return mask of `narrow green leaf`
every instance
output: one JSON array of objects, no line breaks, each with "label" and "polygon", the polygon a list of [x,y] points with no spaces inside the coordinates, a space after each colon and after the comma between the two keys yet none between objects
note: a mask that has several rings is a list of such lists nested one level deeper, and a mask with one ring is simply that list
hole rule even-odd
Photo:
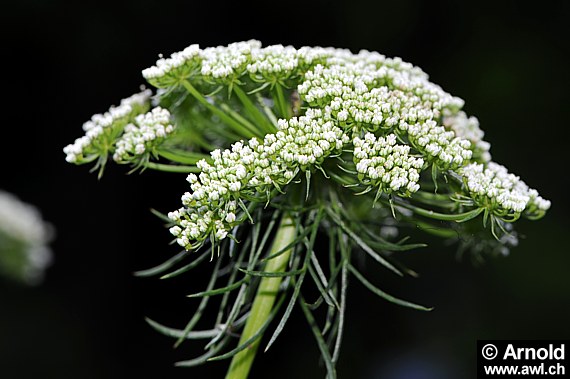
[{"label": "narrow green leaf", "polygon": [[[233,268],[236,266],[240,266],[243,264],[243,260],[248,250],[251,243],[251,239],[247,238],[245,242],[241,248],[236,260],[230,263],[231,267],[231,272],[227,282],[227,285],[234,283],[236,276],[237,278],[238,271]],[[216,318],[216,324],[220,324],[222,320],[223,316],[226,312],[226,307],[228,303],[230,295],[230,292],[226,292],[223,296],[218,309],[218,314]],[[233,250],[237,248],[238,244],[231,240],[229,255],[231,259]],[[235,228],[234,231],[235,232],[238,228]]]},{"label": "narrow green leaf", "polygon": [[342,263],[341,286],[340,308],[339,311],[339,322],[337,330],[337,334],[336,338],[333,352],[332,359],[333,365],[337,362],[339,357],[344,328],[346,306],[346,302],[348,283],[348,261],[344,259]]},{"label": "narrow green leaf", "polygon": [[443,202],[447,202],[447,201],[456,199],[456,196],[448,194],[439,194],[426,191],[422,190],[420,190],[414,193],[413,194],[413,199],[418,200],[432,202],[435,204],[438,204]]},{"label": "narrow green leaf", "polygon": [[206,349],[213,345],[226,334],[231,327],[236,326],[233,321],[236,319],[240,312],[244,302],[243,300],[245,296],[246,292],[247,286],[246,284],[242,284],[231,309],[225,324],[220,331],[206,346]]},{"label": "narrow green leaf", "polygon": [[308,268],[311,256],[314,254],[313,249],[319,225],[323,215],[322,209],[320,209],[312,225],[313,225],[312,229],[306,229],[311,231],[311,235],[309,241],[306,251],[305,257],[302,268],[301,267],[302,272],[295,284],[293,293],[285,311],[279,323],[265,348],[265,353],[269,349],[283,330],[296,303],[305,277],[307,268]]},{"label": "narrow green leaf", "polygon": [[336,266],[338,267],[333,268],[333,269],[329,278],[329,283],[327,287],[327,290],[332,290],[335,285],[337,276],[338,276],[341,271],[342,267],[342,263],[340,263]]},{"label": "narrow green leaf", "polygon": [[266,82],[259,87],[251,91],[247,92],[248,95],[256,94],[261,91],[265,89],[271,85],[271,83],[270,82]]},{"label": "narrow green leaf", "polygon": [[306,180],[306,192],[305,201],[307,201],[309,197],[310,192],[311,176],[311,172],[310,170],[306,170],[305,172]]},{"label": "narrow green leaf", "polygon": [[351,177],[343,176],[338,175],[333,172],[329,172],[329,176],[334,180],[342,185],[346,188],[355,188],[354,191],[357,191],[361,184],[358,182],[354,181],[350,181]]},{"label": "narrow green leaf", "polygon": [[379,242],[377,238],[373,240],[367,240],[366,242],[369,246],[378,250],[391,251],[389,252],[400,251],[406,251],[415,250],[421,248],[427,247],[428,245],[424,243],[406,244],[401,245],[399,244],[392,243],[388,241],[384,240]]},{"label": "narrow green leaf", "polygon": [[281,213],[276,211],[272,216],[271,220],[266,228],[260,243],[255,251],[255,255],[252,260],[248,263],[248,270],[252,270],[258,262],[260,256],[263,251],[266,244],[277,221],[277,220]]},{"label": "narrow green leaf", "polygon": [[205,94],[205,97],[210,97],[214,96],[220,92],[224,89],[224,86],[222,85],[218,86],[212,92]]},{"label": "narrow green leaf", "polygon": [[[210,298],[208,297],[203,297],[200,302],[199,306],[191,319],[187,324],[184,330],[184,333],[188,333],[194,328],[201,318],[202,314],[206,307]],[[216,282],[218,272],[222,259],[218,259],[215,265],[209,282],[207,286],[206,291],[212,290]],[[181,335],[174,345],[175,349],[184,341],[185,337]]]},{"label": "narrow green leaf", "polygon": [[333,211],[328,208],[326,210],[332,220],[350,237],[357,243],[357,245],[379,263],[390,270],[398,275],[403,276],[403,274],[395,267],[371,248],[357,235],[349,228],[346,225]]},{"label": "narrow green leaf", "polygon": [[222,294],[233,291],[235,289],[239,288],[242,284],[247,282],[250,279],[246,277],[232,284],[225,287],[219,288],[213,290],[200,292],[188,295],[186,296],[191,298],[200,297],[205,297],[217,295]]},{"label": "narrow green leaf", "polygon": [[396,219],[396,215],[394,205],[393,197],[391,194],[389,197],[389,204],[393,218]]},{"label": "narrow green leaf", "polygon": [[361,196],[364,195],[368,193],[372,190],[373,187],[371,186],[367,186],[365,189],[359,192],[357,192],[353,195],[357,196]]},{"label": "narrow green leaf", "polygon": [[335,308],[339,307],[337,300],[331,295],[331,291],[327,290],[328,284],[323,286],[322,280],[318,274],[315,270],[313,266],[309,266],[308,270],[320,294],[329,306]]},{"label": "narrow green leaf", "polygon": [[496,219],[494,215],[491,215],[490,220],[491,226],[491,230],[492,234],[497,241],[501,240],[496,231],[495,224],[496,226]]},{"label": "narrow green leaf", "polygon": [[343,165],[337,164],[337,167],[342,171],[351,175],[358,175],[358,172],[354,170],[349,169],[344,167]]},{"label": "narrow green leaf", "polygon": [[167,215],[155,209],[151,208],[150,211],[151,213],[159,218],[168,224],[172,224],[172,220],[169,219]]},{"label": "narrow green leaf", "polygon": [[209,251],[205,251],[205,252],[193,261],[190,263],[172,272],[162,276],[160,279],[169,279],[177,276],[190,270],[194,268],[204,261],[210,256]]},{"label": "narrow green leaf", "polygon": [[280,277],[295,276],[300,274],[304,271],[302,269],[280,272],[255,271],[239,268],[238,269],[238,270],[247,274],[247,275],[259,277]]},{"label": "narrow green leaf", "polygon": [[166,336],[171,337],[178,338],[182,337],[186,339],[204,339],[214,337],[220,331],[215,329],[210,330],[194,331],[186,333],[185,334],[183,330],[171,328],[163,325],[149,318],[145,318],[145,321],[154,329],[160,333]]},{"label": "narrow green leaf", "polygon": [[288,304],[286,309],[279,323],[264,350],[264,352],[268,351],[273,344],[284,328],[293,309],[299,295],[301,287],[303,283],[308,263],[308,258],[313,254],[309,251],[307,251],[305,257],[302,272],[299,277],[295,284],[293,293]]},{"label": "narrow green leaf", "polygon": [[331,227],[333,228],[328,228],[327,232],[329,239],[329,247],[328,251],[329,263],[329,271],[334,272],[336,265],[337,254],[340,249],[337,246],[337,227]]},{"label": "narrow green leaf", "polygon": [[[374,245],[378,250],[395,251],[406,251],[426,247],[427,245],[423,243],[405,244],[406,239],[394,243],[390,242],[383,238],[375,231],[370,230],[362,220],[359,220],[352,225],[354,225],[352,229],[353,233],[359,236],[367,235],[376,242]],[[333,207],[338,213],[338,220],[343,215],[345,219],[350,220],[349,216],[343,208],[339,207]],[[368,240],[367,244],[371,244],[370,240]]]},{"label": "narrow green leaf", "polygon": [[446,227],[433,225],[429,223],[420,221],[415,221],[416,227],[420,230],[427,233],[440,237],[445,238],[449,238],[458,237],[458,233],[456,230]]},{"label": "narrow green leaf", "polygon": [[299,303],[316,340],[324,362],[327,370],[327,379],[336,379],[336,372],[328,347],[312,314],[312,313],[305,302],[301,295],[299,298]]},{"label": "narrow green leaf", "polygon": [[311,231],[310,229],[307,229],[299,234],[298,233],[298,237],[284,248],[277,252],[260,260],[260,262],[264,262],[272,259],[284,253],[302,241],[302,239],[306,237]]},{"label": "narrow green leaf", "polygon": [[316,163],[315,168],[321,172],[326,179],[330,179],[330,177],[325,170],[321,165],[322,164],[317,164]]},{"label": "narrow green leaf", "polygon": [[318,289],[326,302],[329,306],[339,308],[339,305],[332,291],[329,287],[329,283],[320,265],[316,254],[311,255],[311,261],[312,265],[309,266],[309,272],[315,283]]},{"label": "narrow green leaf", "polygon": [[407,307],[418,310],[426,311],[430,311],[434,308],[429,308],[419,305],[403,300],[397,298],[381,290],[368,281],[359,271],[349,264],[348,268],[353,275],[366,287],[375,294],[383,298],[388,301],[401,306]]},{"label": "narrow green leaf", "polygon": [[247,216],[247,217],[253,225],[254,222],[248,209],[241,198],[238,199],[238,204],[240,207],[244,212]]},{"label": "narrow green leaf", "polygon": [[160,274],[164,272],[169,269],[182,260],[188,255],[188,251],[182,251],[164,262],[154,267],[147,269],[134,272],[133,274],[138,277],[148,277]]},{"label": "narrow green leaf", "polygon": [[471,210],[471,214],[467,214],[463,217],[456,220],[459,223],[465,222],[470,220],[476,217],[480,214],[486,209],[484,208],[479,208],[472,211]]},{"label": "narrow green leaf", "polygon": [[435,163],[432,163],[432,168],[431,172],[432,176],[432,180],[434,185],[435,191],[433,192],[437,193],[438,189],[437,177],[438,175],[438,169]]},{"label": "narrow green leaf", "polygon": [[[327,341],[327,346],[331,346],[332,337],[333,339],[335,333],[335,329],[338,322],[337,308],[333,305],[327,303],[327,311],[325,319],[325,324],[322,329],[320,333],[324,336],[328,334]],[[329,332],[332,328],[332,332],[330,334]]]},{"label": "narrow green leaf", "polygon": [[225,347],[231,338],[232,337],[228,336],[222,340],[222,342],[201,356],[194,359],[183,361],[176,362],[174,366],[181,367],[192,367],[200,365],[208,361],[210,357],[214,356],[216,354]]},{"label": "narrow green leaf", "polygon": [[392,251],[407,251],[425,247],[428,245],[423,243],[405,244],[404,243],[408,238],[395,242],[388,241],[379,235],[378,230],[381,224],[373,224],[374,228],[370,228],[363,221],[354,224],[353,232],[360,236],[370,246],[379,250]]}]

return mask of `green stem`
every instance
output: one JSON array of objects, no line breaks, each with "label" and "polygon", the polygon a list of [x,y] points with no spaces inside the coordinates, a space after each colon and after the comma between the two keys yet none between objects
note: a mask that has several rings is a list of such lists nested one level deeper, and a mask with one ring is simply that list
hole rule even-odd
[{"label": "green stem", "polygon": [[271,108],[267,106],[268,105],[264,103],[264,101],[262,97],[259,93],[255,93],[257,101],[263,109],[264,112],[267,117],[271,123],[273,125],[277,125],[278,120]]},{"label": "green stem", "polygon": [[173,162],[179,163],[183,164],[194,165],[199,161],[203,159],[209,160],[210,155],[200,153],[174,149],[160,149],[156,152],[161,156]]},{"label": "green stem", "polygon": [[[238,345],[245,343],[249,339],[262,327],[270,315],[272,309],[283,277],[262,277],[252,307],[250,315],[245,326]],[[234,356],[225,379],[246,379],[248,375],[261,339],[260,337],[247,348]],[[269,254],[272,255],[286,248],[296,238],[296,229],[291,218],[285,215],[282,219]],[[286,269],[291,255],[292,249],[290,249],[285,252],[267,261],[264,271],[277,273],[282,272]]]},{"label": "green stem", "polygon": [[483,212],[484,208],[477,208],[463,213],[455,214],[445,214],[436,212],[418,207],[402,202],[396,202],[396,204],[403,207],[413,211],[415,213],[422,216],[442,221],[449,221],[464,222],[476,217]]},{"label": "green stem", "polygon": [[253,133],[260,138],[264,136],[264,134],[254,125],[248,120],[242,116],[241,117],[240,113],[232,109],[226,104],[222,104],[221,103],[220,108],[234,119],[244,126]]},{"label": "green stem", "polygon": [[279,83],[277,83],[274,88],[276,97],[277,97],[277,105],[281,114],[282,118],[289,119],[290,117],[290,109],[288,105],[288,103],[285,99],[283,88]]},{"label": "green stem", "polygon": [[231,117],[214,105],[209,102],[201,93],[186,80],[181,83],[191,95],[214,114],[219,117],[222,121],[233,129],[237,133],[245,138],[250,138],[256,135],[256,131],[248,129],[248,127],[242,124]]},{"label": "green stem", "polygon": [[196,173],[202,171],[198,167],[194,166],[175,165],[156,163],[152,162],[148,162],[143,165],[147,168],[160,171],[178,173],[192,173],[192,172]]},{"label": "green stem", "polygon": [[255,121],[259,127],[263,128],[265,133],[274,133],[276,130],[276,128],[260,110],[251,100],[247,94],[238,86],[234,86],[233,89],[234,92],[237,96],[244,106],[244,108]]}]

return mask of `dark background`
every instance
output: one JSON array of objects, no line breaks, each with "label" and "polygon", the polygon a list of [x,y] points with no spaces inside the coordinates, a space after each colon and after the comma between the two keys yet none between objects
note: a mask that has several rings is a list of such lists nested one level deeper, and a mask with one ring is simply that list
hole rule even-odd
[{"label": "dark background", "polygon": [[[503,1],[489,2],[376,1],[225,3],[214,1],[87,1],[78,2],[23,0],[1,11],[3,97],[9,99],[2,109],[0,186],[41,207],[44,217],[57,227],[57,238],[52,245],[56,260],[41,288],[25,288],[0,281],[0,378],[223,378],[227,362],[191,369],[172,368],[173,362],[199,355],[201,344],[192,342],[173,352],[171,340],[156,333],[144,323],[143,315],[179,327],[188,319],[197,303],[183,296],[203,288],[207,268],[170,282],[132,277],[131,272],[156,264],[176,252],[160,222],[147,211],[151,207],[166,211],[176,208],[187,184],[181,176],[164,174],[127,175],[123,167],[110,166],[101,182],[85,168],[65,164],[62,148],[81,134],[81,123],[137,90],[143,80],[139,71],[153,64],[158,53],[171,53],[195,42],[204,47],[255,38],[266,44],[320,45],[373,50],[409,61],[423,68],[442,88],[466,100],[466,112],[478,116],[494,157],[554,202],[552,209],[541,222],[518,222],[518,230],[526,237],[508,258],[492,259],[480,268],[455,257],[453,248],[438,244],[399,257],[422,275],[419,279],[399,279],[385,271],[370,269],[366,274],[392,293],[436,308],[429,314],[400,308],[378,299],[353,280],[350,288],[346,335],[338,368],[339,378],[434,379],[475,378],[476,339],[570,339],[570,265],[567,181],[568,43],[568,6],[563,3]],[[321,378],[325,372],[318,364],[318,350],[300,312],[296,312],[282,337],[268,354],[257,357],[251,378]]]}]

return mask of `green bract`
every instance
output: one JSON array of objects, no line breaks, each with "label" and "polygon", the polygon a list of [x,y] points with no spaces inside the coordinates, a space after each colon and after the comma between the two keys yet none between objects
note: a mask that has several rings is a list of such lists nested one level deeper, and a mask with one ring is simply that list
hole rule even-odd
[{"label": "green bract", "polygon": [[[138,274],[172,277],[187,271],[217,253],[212,278],[203,292],[192,296],[203,298],[197,312],[184,329],[171,329],[149,320],[153,327],[181,341],[196,338],[210,338],[205,356],[179,364],[187,367],[209,360],[233,358],[227,378],[246,378],[260,338],[275,317],[281,316],[268,345],[281,333],[295,305],[299,304],[311,327],[327,367],[328,377],[334,377],[342,336],[348,274],[352,275],[376,294],[396,304],[423,310],[427,308],[395,298],[376,287],[352,262],[352,256],[363,253],[400,276],[407,271],[394,261],[391,253],[425,246],[396,239],[406,230],[419,229],[447,239],[455,239],[478,255],[485,253],[504,253],[517,242],[511,223],[523,215],[534,220],[543,216],[551,204],[502,166],[491,161],[490,149],[477,120],[462,111],[463,101],[430,82],[422,70],[397,58],[392,59],[373,52],[323,48],[270,46],[263,48],[258,41],[250,41],[201,50],[196,44],[159,61],[142,74],[156,88],[154,108],[147,113],[148,91],[123,101],[130,109],[115,108],[85,124],[87,135],[64,149],[69,162],[81,164],[96,159],[102,167],[110,154],[118,162],[140,167],[188,174],[189,190],[183,194],[181,207],[165,216],[176,241],[185,250],[160,266]],[[210,330],[194,330],[211,296],[222,295],[218,316]],[[311,305],[304,300],[301,287],[308,279],[319,289],[320,297]],[[319,327],[312,312],[322,305],[328,307],[324,328]],[[232,332],[244,325],[238,347],[223,351],[232,341]],[[223,261],[227,283],[217,286]],[[195,253],[207,244],[213,250]],[[317,239],[329,242],[316,249]],[[195,256],[191,263],[180,263]]]}]

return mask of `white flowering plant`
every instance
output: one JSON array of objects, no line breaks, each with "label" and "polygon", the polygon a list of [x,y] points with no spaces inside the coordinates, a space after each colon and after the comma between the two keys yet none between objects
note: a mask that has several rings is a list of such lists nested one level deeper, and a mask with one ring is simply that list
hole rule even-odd
[{"label": "white flowering plant", "polygon": [[[141,74],[157,91],[142,90],[84,124],[85,135],[63,149],[68,162],[78,164],[93,162],[101,174],[109,159],[142,170],[150,169],[186,175],[189,186],[178,209],[157,216],[163,218],[181,252],[156,267],[136,273],[140,276],[175,277],[209,261],[213,275],[203,291],[189,296],[202,299],[194,315],[183,328],[171,328],[149,319],[151,327],[177,340],[176,345],[192,339],[207,339],[204,356],[176,363],[180,366],[192,366],[215,360],[232,359],[226,378],[246,378],[263,335],[275,323],[265,350],[269,348],[284,329],[294,307],[300,307],[317,342],[329,378],[335,378],[344,327],[348,281],[350,276],[387,301],[418,310],[431,309],[397,298],[381,290],[361,272],[354,261],[363,254],[396,275],[414,274],[396,260],[393,253],[426,246],[400,236],[413,227],[459,244],[460,251],[470,251],[477,259],[486,254],[504,254],[518,242],[512,223],[521,217],[540,219],[551,204],[504,167],[491,160],[490,149],[477,120],[462,111],[464,102],[430,81],[422,70],[408,63],[373,52],[314,47],[263,46],[255,40],[211,48],[200,49],[196,44],[159,61]],[[213,303],[220,309],[210,329],[196,330],[205,308]],[[318,289],[318,299],[307,301],[305,286]],[[319,320],[317,309],[324,307],[324,320]]]},{"label": "white flowering plant", "polygon": [[43,220],[39,211],[35,206],[24,202],[11,193],[0,190],[0,276],[16,282],[28,285],[36,285],[42,282],[45,271],[52,261],[52,253],[48,245],[53,238],[54,232],[52,225]]}]

